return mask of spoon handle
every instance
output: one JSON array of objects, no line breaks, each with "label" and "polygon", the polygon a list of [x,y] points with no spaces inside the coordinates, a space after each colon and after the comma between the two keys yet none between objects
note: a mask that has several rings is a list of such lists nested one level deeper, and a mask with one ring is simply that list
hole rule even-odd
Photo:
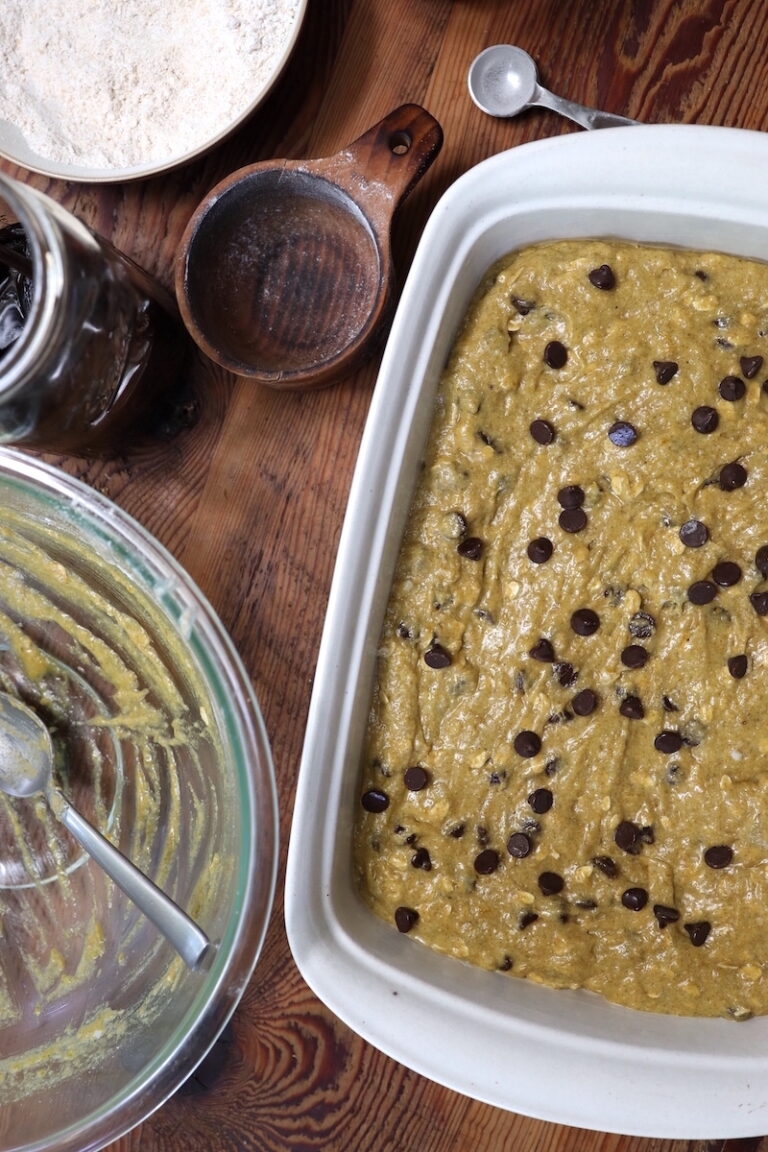
[{"label": "spoon handle", "polygon": [[206,967],[213,955],[214,947],[206,935],[193,920],[77,811],[57,789],[49,793],[49,801],[55,814],[78,842],[169,941],[190,968]]},{"label": "spoon handle", "polygon": [[615,114],[591,108],[561,97],[538,85],[531,103],[546,108],[559,114],[588,130],[611,127],[636,125],[641,122]]}]

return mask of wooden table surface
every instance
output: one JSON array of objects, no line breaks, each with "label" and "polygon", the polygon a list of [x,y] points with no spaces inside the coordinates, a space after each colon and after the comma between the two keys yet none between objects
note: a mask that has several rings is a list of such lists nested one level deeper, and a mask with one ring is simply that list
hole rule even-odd
[{"label": "wooden table surface", "polygon": [[[394,239],[397,267],[403,275],[428,214],[445,188],[464,170],[499,150],[536,138],[578,130],[550,113],[536,110],[508,123],[487,118],[469,101],[465,84],[466,67],[477,52],[495,42],[517,43],[536,56],[544,85],[583,103],[655,122],[682,121],[768,129],[768,6],[757,0],[312,0],[293,60],[264,106],[239,132],[201,160],[160,178],[126,185],[79,185],[50,181],[5,164],[10,172],[50,193],[170,286],[178,240],[194,207],[215,181],[245,163],[270,157],[329,156],[403,101],[421,103],[443,124],[444,151],[397,217]],[[197,397],[196,417],[171,440],[110,459],[51,458],[123,506],[167,545],[209,597],[230,632],[252,676],[272,742],[280,799],[282,880],[296,777],[320,634],[352,471],[376,375],[376,362],[324,392],[283,395],[230,376],[192,354],[186,372]],[[510,1152],[721,1152],[723,1141],[669,1141],[590,1133],[535,1121],[465,1099],[408,1071],[357,1038],[311,995],[292,962],[285,936],[280,884],[271,926],[254,976],[228,1029],[194,1079],[141,1127],[112,1145],[111,1152],[386,1152]],[[728,1152],[753,1152],[759,1140],[727,1141]]]}]

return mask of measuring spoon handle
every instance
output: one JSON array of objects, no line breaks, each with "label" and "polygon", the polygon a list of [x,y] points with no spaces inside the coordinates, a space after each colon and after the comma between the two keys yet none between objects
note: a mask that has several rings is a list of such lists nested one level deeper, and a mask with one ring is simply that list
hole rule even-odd
[{"label": "measuring spoon handle", "polygon": [[193,920],[75,809],[58,790],[53,790],[48,796],[53,812],[77,841],[168,940],[190,968],[206,967],[213,955],[214,947],[206,935]]},{"label": "measuring spoon handle", "polygon": [[585,106],[557,95],[538,85],[531,103],[551,110],[589,130],[612,127],[637,125],[641,122],[618,115]]}]

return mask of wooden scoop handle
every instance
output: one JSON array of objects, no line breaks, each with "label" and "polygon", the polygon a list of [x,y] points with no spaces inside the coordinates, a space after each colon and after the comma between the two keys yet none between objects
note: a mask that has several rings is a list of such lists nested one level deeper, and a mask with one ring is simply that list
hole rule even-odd
[{"label": "wooden scoop handle", "polygon": [[362,209],[376,231],[384,239],[394,212],[431,164],[439,152],[443,141],[442,128],[436,119],[418,104],[405,104],[394,110],[340,152],[326,159],[308,162],[307,169],[333,181],[351,196]]}]

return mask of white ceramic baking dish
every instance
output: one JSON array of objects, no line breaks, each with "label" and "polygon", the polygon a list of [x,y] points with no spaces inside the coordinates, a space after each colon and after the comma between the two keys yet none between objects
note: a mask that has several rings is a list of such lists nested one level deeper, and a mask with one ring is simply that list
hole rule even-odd
[{"label": "white ceramic baking dish", "polygon": [[501,1107],[559,1123],[652,1137],[685,1138],[740,1137],[768,1132],[768,1017],[744,1022],[659,1016],[616,1007],[586,992],[552,990],[438,955],[376,918],[356,895],[351,874],[351,829],[359,798],[358,763],[374,668],[375,655],[391,574],[431,413],[434,388],[469,299],[489,265],[511,249],[555,237],[610,236],[723,251],[768,260],[768,136],[739,130],[688,126],[639,126],[566,136],[521,146],[477,165],[449,188],[429,220],[405,286],[381,367],[349,500],[318,664],[297,794],[286,881],[286,921],[295,961],[312,990],[351,1028],[403,1064],[462,1093]]}]

